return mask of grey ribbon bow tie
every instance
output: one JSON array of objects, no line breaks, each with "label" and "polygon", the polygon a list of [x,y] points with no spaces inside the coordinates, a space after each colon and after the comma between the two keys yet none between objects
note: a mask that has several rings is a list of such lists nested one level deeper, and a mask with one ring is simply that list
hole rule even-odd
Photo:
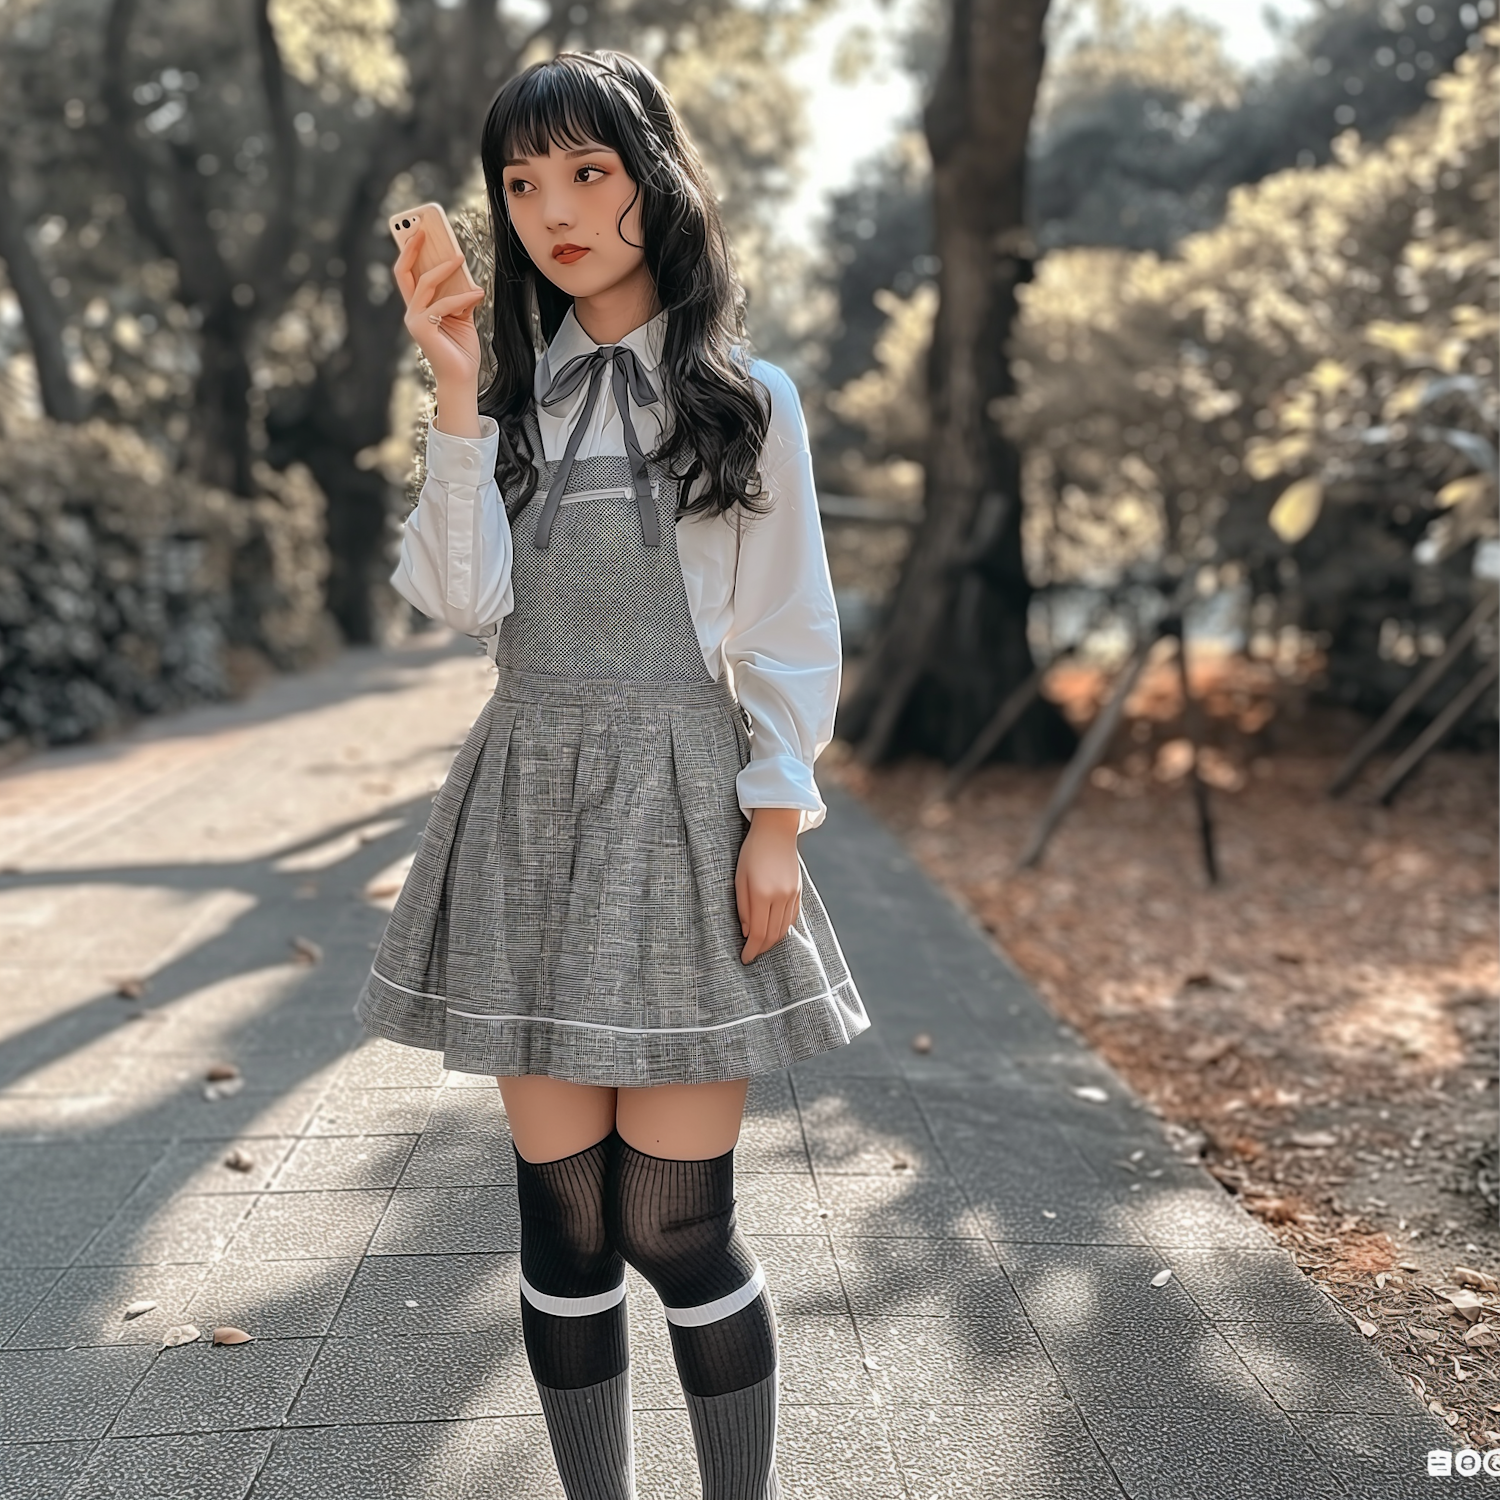
[{"label": "grey ribbon bow tie", "polygon": [[612,392],[621,422],[645,546],[660,545],[659,521],[644,458],[630,413],[630,396],[641,406],[655,404],[659,398],[633,350],[617,343],[598,347],[566,362],[554,378],[538,404],[547,409],[562,403],[576,391],[587,375],[589,382],[586,397],[569,435],[563,456],[546,496],[536,527],[534,545],[538,550],[547,548],[553,521],[572,470],[579,445],[595,409],[606,368],[610,371]]}]

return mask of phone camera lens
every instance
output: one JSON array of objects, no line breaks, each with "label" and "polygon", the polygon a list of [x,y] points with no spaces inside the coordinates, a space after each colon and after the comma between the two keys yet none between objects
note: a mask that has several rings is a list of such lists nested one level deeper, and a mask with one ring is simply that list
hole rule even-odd
[{"label": "phone camera lens", "polygon": [[411,222],[410,219],[404,219],[402,222],[402,227],[410,227]]}]

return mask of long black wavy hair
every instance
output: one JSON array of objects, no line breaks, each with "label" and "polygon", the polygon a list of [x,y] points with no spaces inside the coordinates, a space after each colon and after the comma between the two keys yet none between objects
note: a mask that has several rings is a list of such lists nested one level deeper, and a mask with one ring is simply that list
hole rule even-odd
[{"label": "long black wavy hair", "polygon": [[[661,370],[670,419],[654,456],[679,479],[680,511],[720,514],[737,505],[754,512],[764,507],[758,461],[769,423],[769,392],[749,375],[743,324],[743,298],[708,175],[663,86],[644,66],[624,53],[564,52],[527,68],[499,89],[486,117],[481,144],[495,254],[492,380],[480,395],[479,410],[496,419],[501,433],[495,474],[503,492],[514,491],[513,515],[534,495],[538,478],[524,419],[533,399],[537,336],[549,343],[574,302],[534,264],[509,220],[502,170],[507,160],[593,144],[616,150],[637,189],[620,220],[640,198],[644,259],[667,319]],[[707,480],[691,501],[686,498],[701,475]]]}]

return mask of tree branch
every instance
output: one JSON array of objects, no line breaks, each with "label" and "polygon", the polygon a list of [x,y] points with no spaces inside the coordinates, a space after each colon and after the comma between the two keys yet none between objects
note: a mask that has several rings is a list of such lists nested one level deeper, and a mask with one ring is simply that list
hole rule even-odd
[{"label": "tree branch", "polygon": [[18,299],[33,354],[45,414],[58,422],[78,422],[85,416],[83,397],[70,376],[63,339],[64,319],[26,236],[22,215],[10,189],[8,162],[0,155],[0,258],[6,265],[9,281]]},{"label": "tree branch", "polygon": [[[299,144],[286,99],[286,78],[283,60],[269,14],[269,0],[253,0],[253,21],[271,137],[271,180],[281,179],[282,191],[273,191],[274,206],[254,259],[253,279],[258,288],[268,286],[279,290],[285,279],[285,265],[295,239],[300,155]],[[277,299],[263,296],[264,302]]]}]

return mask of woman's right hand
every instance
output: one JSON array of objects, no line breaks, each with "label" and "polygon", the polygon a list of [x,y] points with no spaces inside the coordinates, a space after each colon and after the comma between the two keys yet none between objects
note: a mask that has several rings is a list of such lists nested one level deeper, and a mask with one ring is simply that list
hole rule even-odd
[{"label": "woman's right hand", "polygon": [[406,303],[405,326],[431,365],[439,390],[477,394],[481,347],[473,316],[474,308],[485,298],[482,288],[439,297],[436,290],[464,263],[461,254],[417,277],[413,267],[426,231],[419,228],[413,233],[394,262],[393,277]]}]

